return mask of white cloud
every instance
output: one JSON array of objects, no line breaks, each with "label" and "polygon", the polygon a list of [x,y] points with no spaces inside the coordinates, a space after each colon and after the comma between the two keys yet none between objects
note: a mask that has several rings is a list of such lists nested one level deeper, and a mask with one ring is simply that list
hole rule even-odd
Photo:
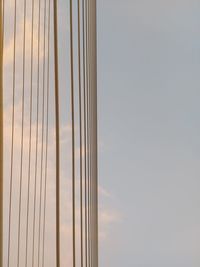
[{"label": "white cloud", "polygon": [[[71,162],[71,129],[70,125],[61,127],[61,154],[63,162],[61,166],[61,249],[62,253],[61,257],[62,261],[71,264],[72,258],[72,227],[71,223],[72,215],[72,202],[71,189],[72,185],[70,176]],[[48,173],[47,196],[47,234],[46,238],[47,242],[46,249],[46,253],[52,252],[47,259],[48,266],[52,267],[55,260],[54,246],[51,245],[55,243],[55,159],[55,135],[54,130],[51,126],[50,131]],[[13,201],[12,206],[13,216],[17,218],[16,223],[18,220],[19,182],[20,151],[21,147],[21,101],[18,101],[15,108],[16,116],[15,115],[14,150],[14,175],[13,186],[14,190],[13,195]],[[8,105],[4,114],[5,156],[6,161],[5,166],[5,182],[5,199],[4,203],[5,207],[5,223],[7,225],[8,215],[8,206],[10,167],[11,128],[11,118],[12,110],[11,105]],[[22,210],[22,224],[23,228],[26,227],[26,209],[27,187],[27,173],[29,145],[29,117],[28,106],[26,106],[24,136],[24,153],[23,186],[22,188],[23,192],[22,197],[23,201]],[[99,233],[100,241],[104,242],[108,235],[108,229],[109,225],[115,224],[121,217],[104,203],[99,210]],[[33,208],[33,189],[34,175],[36,122],[34,121],[32,128],[33,132],[32,139],[31,189],[30,194],[30,232],[29,249],[31,252]],[[79,182],[79,173],[77,169],[76,190],[76,231],[77,255],[79,255],[80,237],[80,229]],[[106,189],[100,186],[99,189],[99,195],[104,199],[110,198],[113,196]],[[16,241],[12,241],[12,258],[16,260]],[[15,233],[18,223],[12,226],[12,240],[17,239],[16,232]],[[38,148],[41,152],[41,119],[40,117],[39,130],[39,144]],[[22,252],[21,256],[23,261],[25,238],[24,233],[22,233]],[[37,192],[37,213],[38,215],[39,195],[39,183],[38,181]],[[40,176],[40,170],[41,156],[39,152],[38,163],[38,173]],[[76,149],[77,154],[76,163],[78,166],[79,162],[78,147]],[[7,235],[7,226],[5,228],[5,235]],[[38,218],[36,230],[38,230]],[[37,235],[36,237],[36,242],[38,242]],[[67,153],[70,156],[66,157]]]}]

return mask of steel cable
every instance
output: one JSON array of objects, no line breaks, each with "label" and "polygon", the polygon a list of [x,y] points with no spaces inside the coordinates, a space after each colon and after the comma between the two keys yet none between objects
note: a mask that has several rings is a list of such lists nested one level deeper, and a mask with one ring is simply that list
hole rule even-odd
[{"label": "steel cable", "polygon": [[53,7],[54,15],[54,66],[55,86],[55,120],[56,128],[55,126],[56,134],[56,267],[60,267],[60,133],[59,112],[59,87],[58,66],[58,36],[57,15],[57,0],[54,0],[54,9]]},{"label": "steel cable", "polygon": [[45,174],[44,193],[44,201],[43,220],[43,227],[42,246],[42,267],[44,267],[45,263],[45,238],[46,220],[46,199],[47,181],[48,162],[48,157],[49,131],[49,95],[50,91],[49,84],[49,73],[50,65],[49,67],[50,61],[50,28],[51,16],[50,18],[51,12],[51,1],[49,0],[48,25],[48,36],[47,55],[47,86],[46,113],[46,148],[45,167]]},{"label": "steel cable", "polygon": [[83,97],[84,113],[83,118],[84,116],[84,164],[84,173],[85,193],[85,266],[87,267],[88,265],[88,251],[87,246],[88,248],[88,244],[87,235],[88,237],[87,230],[88,226],[87,221],[87,209],[88,211],[87,202],[87,126],[86,128],[87,120],[87,116],[86,111],[87,113],[86,106],[86,68],[85,49],[85,6],[86,2],[87,1],[83,0],[82,5],[82,24],[83,38],[82,42],[83,58]]},{"label": "steel cable", "polygon": [[23,164],[24,136],[24,117],[25,97],[25,65],[26,53],[25,55],[26,49],[26,0],[24,0],[24,8],[23,31],[23,63],[22,70],[23,74],[22,79],[22,105],[21,128],[22,128],[21,135],[21,149],[20,172],[20,183],[19,202],[19,207],[18,230],[18,234],[17,255],[17,266],[19,267],[20,257],[20,249],[21,229],[21,210],[22,192],[23,172]]},{"label": "steel cable", "polygon": [[41,222],[42,202],[42,198],[43,180],[43,170],[44,152],[44,131],[45,107],[45,75],[46,59],[45,61],[46,53],[46,11],[46,4],[47,0],[44,0],[44,19],[43,38],[44,36],[43,45],[43,77],[42,96],[42,132],[41,143],[41,162],[40,169],[41,167],[40,178],[40,183],[39,202],[39,220],[38,243],[38,267],[40,266],[40,248],[41,230]]},{"label": "steel cable", "polygon": [[82,88],[81,65],[81,38],[80,27],[81,29],[80,20],[80,0],[78,0],[77,3],[77,7],[78,27],[78,74],[79,100],[79,127],[80,147],[80,193],[80,259],[81,257],[80,262],[81,267],[83,267],[83,162],[82,157],[83,159],[82,146]]},{"label": "steel cable", "polygon": [[35,172],[34,191],[33,218],[33,234],[32,253],[32,267],[34,267],[35,253],[35,234],[36,214],[36,201],[37,183],[38,163],[38,155],[39,129],[39,112],[40,92],[40,82],[39,84],[40,78],[40,27],[41,25],[40,21],[41,5],[41,1],[39,0],[38,15],[38,40],[37,47],[38,45],[37,58],[37,87],[36,106],[36,137],[35,148],[36,152],[35,163]]},{"label": "steel cable", "polygon": [[72,0],[70,0],[70,60],[71,80],[71,115],[72,135],[72,239],[73,263],[73,267],[77,266],[76,265],[76,242],[75,223],[75,175],[75,127],[74,108],[74,66],[73,47],[73,7]]},{"label": "steel cable", "polygon": [[34,30],[34,14],[35,4],[34,6],[35,0],[32,0],[32,13],[31,32],[31,63],[30,84],[30,100],[29,98],[30,108],[29,127],[29,139],[28,166],[28,188],[27,203],[27,207],[26,212],[27,210],[26,219],[26,241],[25,246],[26,250],[25,255],[25,266],[27,267],[28,255],[28,246],[29,226],[29,211],[30,193],[30,189],[31,169],[31,161],[32,141],[32,119],[33,99],[33,52],[34,34],[33,36]]},{"label": "steel cable", "polygon": [[10,176],[9,195],[9,208],[8,235],[8,245],[7,266],[9,267],[10,265],[10,249],[11,229],[12,209],[12,201],[13,181],[13,170],[14,150],[14,138],[15,130],[14,132],[15,124],[15,78],[16,58],[16,34],[17,14],[17,0],[15,0],[14,5],[14,30],[13,49],[13,68],[12,95],[12,119],[11,125],[12,123],[11,138],[11,153],[10,172]]}]

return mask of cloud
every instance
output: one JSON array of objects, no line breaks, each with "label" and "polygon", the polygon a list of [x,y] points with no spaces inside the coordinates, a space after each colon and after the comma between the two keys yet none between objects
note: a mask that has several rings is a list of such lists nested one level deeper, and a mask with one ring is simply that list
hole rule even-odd
[{"label": "cloud", "polygon": [[[11,1],[6,1],[5,8],[5,23],[4,46],[5,44],[4,51],[4,67],[12,67],[14,52],[14,0],[9,0]],[[16,62],[22,61],[23,52],[24,32],[24,5],[23,1],[17,1],[17,9],[16,40]],[[31,56],[31,51],[32,29],[32,12],[31,8],[26,8],[25,33],[26,37],[25,42],[25,59],[26,63],[30,62]],[[38,18],[39,20],[38,13],[39,15],[37,5],[35,5],[34,16],[33,39],[33,59],[36,60],[38,59]],[[47,53],[45,53],[44,48],[44,39],[43,35],[44,29],[44,12],[42,12],[44,8],[42,2],[41,7],[41,17],[40,36],[39,59],[40,61],[44,59],[44,55],[46,57]],[[45,39],[46,37],[46,52],[47,50],[47,36],[48,32],[46,29]],[[27,6],[32,6],[30,1],[27,0]],[[47,14],[45,18],[48,18]],[[19,73],[19,67],[18,70]]]},{"label": "cloud", "polygon": [[[6,40],[6,45],[4,51],[4,65],[6,68],[9,64],[10,65],[12,66],[14,53],[14,42],[13,35],[11,36],[13,37],[8,40]],[[31,59],[31,49],[32,31],[32,27],[31,22],[28,18],[26,21],[26,35],[25,48],[25,52],[26,62],[29,62]],[[18,61],[22,59],[23,51],[23,40],[24,36],[23,29],[24,26],[22,21],[19,26],[19,28],[18,32],[16,36],[16,61]],[[35,61],[38,57],[38,33],[34,27],[33,40],[33,57]],[[39,55],[41,61],[44,57],[43,40],[42,39],[40,42],[40,51]]]},{"label": "cloud", "polygon": [[[10,177],[11,161],[10,163],[12,120],[12,94],[13,48],[13,23],[9,21],[13,16],[14,1],[9,0],[6,4],[6,29],[4,53],[4,85],[6,89],[4,93],[4,175],[5,179],[4,190],[4,226],[5,247],[7,247],[8,229],[8,213]],[[17,236],[19,205],[21,152],[22,120],[21,116],[22,108],[22,88],[23,24],[22,18],[17,25],[16,54],[16,73],[15,106],[14,141],[13,190],[12,209],[11,242],[11,250],[12,254],[11,261],[14,266],[17,256]],[[71,126],[67,121],[63,121],[60,130],[61,146],[61,226],[61,261],[71,265],[72,259],[72,195],[71,190],[72,186],[71,177]],[[27,74],[30,69],[31,45],[31,28],[30,9],[26,22],[26,43],[25,98],[24,137],[23,163],[22,184],[22,202],[21,225],[21,243],[20,266],[24,266],[25,256],[25,236],[27,209],[28,181],[29,139],[30,130],[29,126],[30,106],[30,88],[28,85],[30,76]],[[53,109],[50,110],[49,146],[47,184],[46,230],[46,243],[45,250],[47,267],[55,266],[55,142],[54,113]],[[29,213],[29,235],[28,246],[29,260],[28,265],[30,267],[33,236],[32,233],[33,227],[34,195],[36,148],[36,88],[37,82],[36,67],[38,48],[38,36],[36,24],[34,26],[34,51],[33,55],[34,59],[33,102],[33,112],[31,152],[30,202]],[[39,241],[39,218],[40,180],[43,175],[42,190],[44,194],[44,167],[41,168],[42,128],[41,118],[42,110],[42,94],[40,94],[39,123],[38,156],[36,196],[36,228],[35,241],[37,245]],[[79,168],[79,162],[80,158],[78,140],[76,146],[76,230],[77,256],[78,254],[80,243],[80,227]],[[104,204],[99,211],[100,237],[107,237],[107,228],[110,224],[114,224],[118,219],[117,214]],[[107,198],[112,196],[104,187],[99,187],[99,193],[102,198]],[[44,60],[43,41],[41,39],[40,52],[40,61]],[[20,1],[18,7],[19,16],[23,11],[22,1]],[[4,254],[4,262],[6,262],[7,251],[5,249]],[[42,197],[42,215],[44,200]],[[40,82],[40,92],[42,92],[41,81]],[[76,127],[76,133],[78,133],[78,127]],[[37,262],[37,250],[35,256]],[[37,9],[35,15],[37,19]],[[62,97],[63,91],[60,92]],[[51,86],[50,90],[54,89]]]},{"label": "cloud", "polygon": [[[72,186],[71,177],[71,125],[61,125],[61,156],[62,160],[61,169],[61,250],[62,252],[61,257],[62,261],[71,264],[72,260],[72,199],[71,190]],[[46,232],[46,240],[45,253],[49,255],[46,260],[49,267],[53,266],[55,259],[54,247],[55,241],[55,136],[54,127],[50,124],[49,141],[49,149],[48,172],[47,189]],[[19,178],[21,150],[21,101],[16,102],[15,111],[14,151],[13,195],[12,210],[13,218],[17,218],[12,226],[12,258],[13,264],[16,259],[17,237],[19,195]],[[5,196],[4,200],[5,220],[5,233],[7,243],[8,219],[8,204],[9,190],[10,168],[11,129],[11,124],[12,106],[8,104],[4,114],[4,131],[5,141],[4,145],[5,161]],[[105,203],[99,208],[99,232],[100,242],[104,242],[108,235],[109,226],[115,224],[120,218],[119,214],[107,205],[107,199],[112,198],[111,193],[107,191],[104,187],[100,186],[98,191],[101,199],[103,198]],[[29,142],[29,105],[25,105],[25,112],[24,137],[23,183],[22,190],[22,220],[21,224],[23,230],[26,228],[26,210],[28,183],[28,164]],[[32,242],[33,212],[33,201],[34,193],[33,188],[35,176],[35,159],[36,125],[36,121],[33,119],[32,130],[32,145],[31,168],[30,208],[30,213],[29,228],[30,232],[29,237],[29,255],[31,255]],[[77,254],[79,256],[80,246],[80,211],[79,184],[80,184],[78,167],[80,159],[78,153],[79,149],[77,144],[76,152],[77,150],[76,164],[77,168],[76,173],[76,232]],[[41,173],[41,149],[42,145],[41,140],[42,129],[41,118],[41,107],[40,109],[39,135],[38,152],[39,150],[38,162],[38,166],[36,214],[36,244],[38,243],[39,201],[39,189],[40,191],[39,181]],[[21,264],[24,264],[25,242],[25,232],[21,232]],[[41,187],[44,189],[44,179]],[[11,94],[7,90],[6,94]],[[27,102],[29,98],[24,99]],[[3,256],[5,261],[6,255]],[[32,259],[29,256],[29,261]],[[42,208],[43,211],[43,203]]]},{"label": "cloud", "polygon": [[110,197],[108,198],[112,197],[111,193],[106,190],[106,189],[101,186],[99,186],[98,193],[104,197]]}]

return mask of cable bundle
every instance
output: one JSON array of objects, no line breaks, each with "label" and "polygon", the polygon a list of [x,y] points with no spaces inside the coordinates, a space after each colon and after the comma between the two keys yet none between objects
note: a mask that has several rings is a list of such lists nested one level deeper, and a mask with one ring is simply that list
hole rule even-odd
[{"label": "cable bundle", "polygon": [[[57,267],[65,266],[61,256],[62,239],[61,232],[61,207],[62,203],[60,166],[61,162],[60,135],[62,117],[60,111],[61,101],[60,96],[66,88],[62,89],[59,77],[60,64],[58,47],[60,42],[57,0],[14,0],[12,33],[13,50],[12,67],[12,84],[5,89],[12,94],[10,154],[8,186],[9,190],[7,208],[6,239],[4,243],[5,261],[4,266],[44,267],[48,256],[46,229],[48,222],[46,218],[48,201],[47,192],[47,186],[50,181],[48,172],[49,164],[49,144],[55,140],[54,155],[55,176],[54,178],[55,190],[55,244],[48,244],[55,247],[55,263]],[[75,1],[69,0],[69,13],[70,75],[70,90],[71,146],[71,180],[72,212],[71,216],[72,228],[72,267],[98,267],[98,196],[97,173],[97,66],[96,43],[96,0],[79,0]],[[7,32],[5,7],[7,3],[3,3],[1,13],[2,17],[2,54],[5,50],[5,40],[4,36]],[[18,28],[21,23],[23,28],[21,45],[22,55],[18,58]],[[50,135],[51,116],[55,117],[53,127],[55,135]],[[20,117],[20,138],[17,134],[17,126],[16,122]],[[16,143],[20,143],[20,152],[16,152]],[[76,159],[76,151],[78,145],[79,160]],[[77,123],[76,110],[78,110],[78,126]],[[17,113],[20,102],[20,114]],[[15,170],[19,166],[19,175]],[[81,189],[77,197],[77,188]],[[20,5],[24,7],[17,12]],[[27,2],[31,1],[31,7]],[[51,54],[55,55],[51,60]],[[54,85],[50,82],[54,79]],[[4,69],[0,70],[2,75]],[[51,100],[54,106],[50,105]],[[50,72],[54,74],[52,78]]]}]

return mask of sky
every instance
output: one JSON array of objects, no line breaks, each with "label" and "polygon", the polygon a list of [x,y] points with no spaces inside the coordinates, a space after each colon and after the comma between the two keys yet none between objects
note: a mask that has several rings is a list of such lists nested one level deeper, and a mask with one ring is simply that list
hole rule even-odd
[{"label": "sky", "polygon": [[199,101],[200,95],[199,84],[199,76],[200,58],[199,54],[200,40],[199,36],[200,32],[200,2],[195,0],[103,0],[98,2],[98,74],[99,118],[99,137],[102,144],[99,160],[99,180],[111,194],[110,204],[117,212],[119,216],[114,224],[109,226],[107,242],[100,245],[100,266],[153,267],[173,267],[186,266],[197,267],[200,263],[199,251],[200,243],[200,224],[199,203],[200,171],[199,167],[200,153],[200,131],[199,116],[200,112]]},{"label": "sky", "polygon": [[[119,267],[123,266],[130,267],[199,267],[200,263],[199,251],[200,243],[200,196],[199,192],[200,182],[199,162],[200,158],[199,90],[200,44],[200,2],[193,0],[102,0],[97,2],[98,66],[98,125],[99,159],[99,256],[100,266]],[[60,75],[61,125],[61,196],[64,204],[61,210],[62,250],[61,261],[71,264],[71,197],[70,193],[71,157],[70,153],[71,133],[69,110],[69,74],[69,23],[66,10],[70,10],[67,1],[59,0],[59,45]],[[21,65],[23,28],[20,20],[17,29],[18,34],[17,51],[17,75],[15,148],[14,205],[14,215],[17,216],[19,173],[21,106]],[[55,252],[52,243],[56,240],[53,234],[55,221],[53,214],[55,205],[54,160],[54,141],[50,144],[49,168],[47,230],[47,266],[54,266]],[[13,1],[9,0],[6,7],[7,17],[6,21],[5,70],[4,82],[7,89],[12,87],[12,59]],[[5,114],[5,154],[6,158],[5,175],[9,177],[9,164],[11,121],[11,89],[5,91],[4,98]],[[12,234],[12,264],[16,262],[16,236]],[[28,146],[28,112],[25,112],[25,148]],[[55,120],[52,113],[50,117],[50,139],[54,139],[53,125]],[[29,67],[30,57],[26,57],[26,84],[28,83],[30,71]],[[8,183],[5,183],[5,212],[7,209]],[[24,177],[23,199],[26,199],[27,181]],[[30,20],[28,20],[27,37],[27,41],[30,45]],[[22,15],[22,1],[18,1],[18,17]],[[37,56],[37,35],[35,35],[34,54],[35,61]],[[27,90],[25,110],[29,110],[28,98],[29,94]],[[24,244],[22,240],[22,266],[24,259]],[[18,225],[13,221],[13,232]],[[27,55],[30,55],[30,46],[27,46]],[[35,130],[35,104],[33,129]],[[22,212],[26,211],[25,201]],[[78,136],[76,136],[76,142],[78,150]],[[43,53],[41,42],[41,61]],[[76,159],[78,164],[79,157],[77,152]],[[6,249],[3,257],[6,261]],[[54,95],[51,91],[51,102]],[[27,165],[27,156],[24,163]],[[28,172],[25,166],[24,173]],[[25,149],[25,155],[29,152]]]}]

